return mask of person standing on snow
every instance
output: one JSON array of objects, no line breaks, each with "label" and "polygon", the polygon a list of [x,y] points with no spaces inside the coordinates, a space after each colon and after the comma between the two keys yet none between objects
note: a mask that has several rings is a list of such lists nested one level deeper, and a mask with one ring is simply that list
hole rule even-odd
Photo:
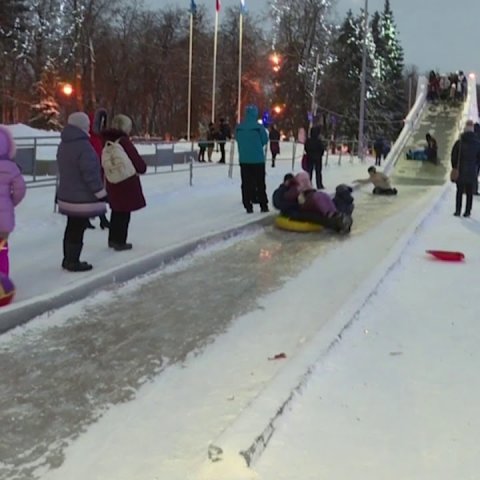
[{"label": "person standing on snow", "polygon": [[272,168],[275,167],[275,162],[276,158],[280,153],[280,132],[277,130],[276,125],[272,125],[270,129],[269,137],[270,145],[270,149],[272,157],[272,165],[271,163]]},{"label": "person standing on snow", "polygon": [[313,175],[313,170],[315,170],[317,189],[320,190],[324,189],[322,173],[323,159],[323,155],[326,148],[320,138],[320,127],[312,127],[310,135],[305,144],[305,152],[307,156],[307,169],[311,182]]},{"label": "person standing on snow", "polygon": [[454,216],[461,216],[462,202],[463,195],[466,194],[466,205],[463,217],[470,217],[472,208],[475,180],[477,177],[478,167],[480,160],[480,144],[474,132],[474,121],[468,120],[465,126],[464,132],[454,145],[451,154],[451,163],[452,169],[455,169],[458,175],[453,179],[457,186],[456,202]]},{"label": "person standing on snow", "polygon": [[242,186],[242,201],[247,213],[253,213],[253,203],[257,201],[260,204],[261,212],[268,212],[268,198],[266,193],[265,174],[265,157],[264,148],[268,142],[268,135],[266,130],[263,125],[258,123],[258,108],[254,105],[250,105],[246,107],[244,120],[237,126],[235,135],[238,146]]},{"label": "person standing on snow", "polygon": [[93,268],[91,264],[79,261],[83,245],[84,232],[91,218],[105,214],[106,208],[107,193],[104,188],[99,160],[89,138],[90,121],[88,116],[82,112],[74,112],[68,118],[67,124],[61,134],[61,142],[57,151],[57,160],[59,184],[57,190],[56,198],[60,213],[67,216],[67,222],[63,242],[63,255],[62,268],[72,272],[88,271]]},{"label": "person standing on snow", "polygon": [[106,177],[106,187],[108,195],[111,212],[108,246],[116,251],[123,251],[132,249],[132,244],[127,242],[129,224],[131,216],[131,212],[139,210],[147,206],[143,193],[139,175],[145,173],[147,169],[146,164],[131,141],[129,137],[133,126],[132,121],[128,116],[120,114],[114,117],[112,121],[112,128],[102,131],[102,137],[104,145],[107,141],[119,143],[132,163],[135,170],[136,174],[118,183],[111,183]]},{"label": "person standing on snow", "polygon": [[[98,160],[101,164],[101,157],[103,146],[102,144],[101,131],[105,129],[107,125],[107,111],[102,108],[96,111],[95,113],[90,115],[90,141],[98,157]],[[111,226],[105,214],[104,214],[99,217],[100,219],[100,226],[102,230],[107,229]],[[86,228],[95,229],[94,224],[93,226],[90,221]],[[102,177],[103,179],[103,169],[101,169]]]},{"label": "person standing on snow", "polygon": [[217,139],[221,154],[221,160],[217,163],[226,163],[225,146],[226,142],[231,139],[231,131],[230,127],[226,122],[224,118],[220,118],[219,127],[217,137]]},{"label": "person standing on snow", "polygon": [[16,146],[9,129],[5,125],[0,125],[0,242],[2,245],[0,249],[0,271],[8,276],[9,272],[8,239],[15,227],[15,207],[24,199],[26,192],[26,187],[24,179],[19,168],[14,160],[16,152]]}]

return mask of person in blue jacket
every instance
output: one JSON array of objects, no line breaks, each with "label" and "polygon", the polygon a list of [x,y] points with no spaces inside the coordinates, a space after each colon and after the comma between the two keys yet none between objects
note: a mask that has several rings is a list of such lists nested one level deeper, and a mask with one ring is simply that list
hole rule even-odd
[{"label": "person in blue jacket", "polygon": [[264,148],[268,142],[268,135],[266,130],[263,125],[258,123],[258,108],[254,105],[250,105],[246,107],[244,120],[236,128],[236,139],[238,146],[242,186],[242,201],[247,213],[253,213],[253,203],[260,203],[261,212],[268,212],[268,198],[266,193],[265,174],[265,153]]}]

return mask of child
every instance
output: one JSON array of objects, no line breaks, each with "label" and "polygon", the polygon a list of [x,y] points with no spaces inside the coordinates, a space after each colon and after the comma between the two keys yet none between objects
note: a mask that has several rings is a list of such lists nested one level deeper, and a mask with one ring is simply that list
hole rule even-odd
[{"label": "child", "polygon": [[350,216],[353,214],[354,206],[354,199],[352,195],[353,189],[349,186],[345,184],[341,184],[336,187],[335,195],[333,201],[336,207],[339,212]]},{"label": "child", "polygon": [[14,161],[16,150],[15,143],[8,128],[4,125],[0,125],[0,249],[0,272],[9,275],[8,238],[10,233],[14,230],[15,224],[15,218],[14,209],[23,199],[26,193],[26,187],[25,182],[19,168]]},{"label": "child", "polygon": [[274,192],[272,198],[272,202],[275,208],[279,210],[283,214],[288,216],[290,214],[295,213],[299,211],[299,206],[296,198],[289,199],[285,198],[285,195],[288,191],[292,185],[294,181],[294,175],[290,173],[284,176],[283,182]]},{"label": "child", "polygon": [[368,168],[369,179],[363,179],[355,180],[354,183],[365,184],[371,183],[374,185],[373,194],[380,195],[397,195],[398,192],[396,188],[392,188],[389,178],[383,172],[378,172],[374,166]]}]

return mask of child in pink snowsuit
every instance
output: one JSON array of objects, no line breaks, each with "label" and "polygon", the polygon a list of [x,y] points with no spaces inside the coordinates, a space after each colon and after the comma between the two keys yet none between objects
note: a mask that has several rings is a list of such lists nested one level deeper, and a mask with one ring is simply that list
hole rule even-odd
[{"label": "child in pink snowsuit", "polygon": [[23,199],[26,193],[26,187],[25,182],[19,168],[14,161],[16,150],[16,146],[12,136],[8,128],[4,125],[0,125],[0,272],[9,275],[8,236],[15,229],[15,216],[14,209]]}]

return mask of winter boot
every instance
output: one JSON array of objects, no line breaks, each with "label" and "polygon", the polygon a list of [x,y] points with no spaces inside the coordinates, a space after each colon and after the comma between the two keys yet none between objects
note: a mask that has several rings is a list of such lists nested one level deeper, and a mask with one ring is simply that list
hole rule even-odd
[{"label": "winter boot", "polygon": [[68,271],[73,272],[82,272],[92,270],[93,266],[86,262],[80,262],[79,258],[84,244],[71,244],[67,242],[64,242],[64,258],[62,262],[62,268]]},{"label": "winter boot", "polygon": [[110,223],[107,219],[106,215],[101,215],[100,218],[100,226],[102,230],[111,228],[110,227]]}]

